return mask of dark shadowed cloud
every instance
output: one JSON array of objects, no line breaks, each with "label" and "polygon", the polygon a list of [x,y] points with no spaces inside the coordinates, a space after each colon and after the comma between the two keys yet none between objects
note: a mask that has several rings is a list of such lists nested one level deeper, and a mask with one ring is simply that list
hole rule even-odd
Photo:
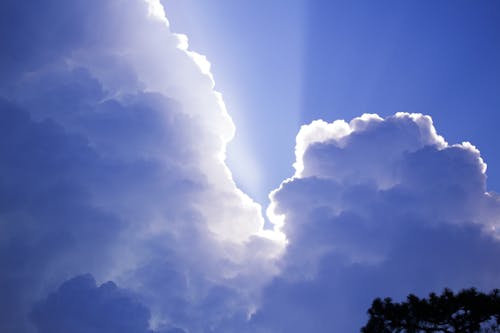
[{"label": "dark shadowed cloud", "polygon": [[153,333],[148,328],[150,315],[149,311],[130,294],[119,288],[111,281],[98,286],[91,275],[81,275],[63,283],[55,293],[51,293],[46,299],[36,304],[31,314],[32,319],[40,333],[75,332],[95,333],[106,332],[142,333]]}]

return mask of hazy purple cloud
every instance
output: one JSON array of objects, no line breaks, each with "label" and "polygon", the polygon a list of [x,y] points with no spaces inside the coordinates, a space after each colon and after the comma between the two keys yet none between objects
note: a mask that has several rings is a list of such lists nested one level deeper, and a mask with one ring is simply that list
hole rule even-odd
[{"label": "hazy purple cloud", "polygon": [[56,293],[52,293],[44,300],[36,304],[31,314],[32,319],[41,333],[49,332],[53,333],[62,332],[89,332],[96,333],[113,331],[135,333],[153,333],[149,329],[150,312],[130,293],[117,287],[113,282],[108,282],[97,287],[95,280],[89,275],[83,275],[74,278],[62,284]]}]

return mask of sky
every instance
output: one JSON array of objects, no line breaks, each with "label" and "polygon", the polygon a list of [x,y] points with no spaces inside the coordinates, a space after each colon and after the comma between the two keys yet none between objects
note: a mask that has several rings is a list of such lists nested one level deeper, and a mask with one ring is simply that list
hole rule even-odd
[{"label": "sky", "polygon": [[[490,163],[498,164],[495,144],[496,128],[494,119],[500,108],[500,62],[499,5],[495,0],[472,4],[468,1],[449,1],[361,2],[312,0],[239,2],[219,0],[207,2],[165,0],[173,30],[187,33],[194,48],[208,56],[217,79],[216,84],[224,94],[225,101],[238,128],[235,138],[228,146],[228,162],[239,185],[265,206],[268,192],[292,173],[294,138],[300,126],[316,119],[331,121],[338,119],[349,120],[364,113],[375,113],[386,116],[399,112],[413,112],[431,114],[443,134],[453,142],[470,141],[478,145]],[[492,189],[500,189],[500,175],[492,169],[488,174]],[[255,130],[263,134],[258,138],[248,139]],[[273,160],[272,167],[261,170],[268,160]],[[274,137],[273,145],[266,144],[269,137]],[[253,172],[240,165],[252,168]]]},{"label": "sky", "polygon": [[[169,11],[172,30],[188,34],[192,48],[209,57],[216,80],[216,89],[223,91],[225,102],[238,129],[233,140],[228,145],[227,162],[239,186],[264,206],[267,206],[269,192],[280,185],[282,180],[293,173],[292,164],[294,160],[293,151],[295,137],[302,123],[301,114],[303,100],[302,91],[304,72],[305,39],[307,18],[305,2],[301,0],[279,1],[236,2],[227,0],[207,1],[175,1],[163,1]],[[272,146],[267,143],[270,137],[274,142]],[[264,161],[273,161],[271,167]],[[262,133],[256,137],[255,132]]]},{"label": "sky", "polygon": [[474,287],[485,291],[498,288],[500,248],[500,157],[495,146],[500,138],[495,126],[500,105],[500,5],[495,1],[472,2],[464,1],[272,1],[80,0],[4,1],[0,3],[0,300],[0,332],[12,333],[181,333],[240,332],[245,333],[358,332],[368,318],[366,312],[375,296],[403,300],[410,292],[422,296],[434,291]]}]

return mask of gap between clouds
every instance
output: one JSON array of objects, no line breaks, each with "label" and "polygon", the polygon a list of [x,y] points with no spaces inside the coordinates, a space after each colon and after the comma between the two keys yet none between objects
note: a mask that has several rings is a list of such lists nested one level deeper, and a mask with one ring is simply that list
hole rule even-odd
[{"label": "gap between clouds", "polygon": [[[272,193],[268,212],[277,229],[264,231],[260,207],[236,187],[224,162],[225,147],[235,131],[220,94],[215,91],[209,64],[204,57],[188,50],[187,37],[172,33],[159,0],[49,1],[42,5],[34,1],[2,3],[0,29],[7,52],[1,55],[0,102],[1,153],[0,271],[8,273],[0,276],[0,330],[7,332],[101,332],[120,329],[125,332],[345,332],[357,330],[372,297],[386,295],[400,297],[410,291],[424,293],[444,287],[494,287],[500,276],[496,261],[500,254],[496,231],[500,206],[497,194],[486,191],[486,165],[472,144],[449,145],[436,131],[429,116],[402,113],[385,119],[367,114],[348,123],[316,121],[301,128],[296,141],[296,173]],[[98,286],[94,281],[116,281]]]}]

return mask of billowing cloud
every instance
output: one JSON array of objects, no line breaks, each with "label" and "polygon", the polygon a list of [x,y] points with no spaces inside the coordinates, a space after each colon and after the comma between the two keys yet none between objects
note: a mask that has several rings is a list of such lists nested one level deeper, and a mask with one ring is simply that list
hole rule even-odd
[{"label": "billowing cloud", "polygon": [[499,197],[486,189],[486,166],[476,148],[468,143],[449,145],[434,129],[430,116],[399,114],[385,119],[367,114],[348,123],[316,121],[303,127],[297,137],[295,175],[272,194],[269,214],[280,232],[264,231],[260,207],[236,187],[224,162],[225,148],[235,129],[219,93],[215,91],[209,63],[204,57],[188,50],[187,37],[172,33],[159,0],[5,1],[0,4],[0,72],[0,332],[133,332],[346,332],[358,330],[373,296],[402,296],[410,292],[425,293],[445,287],[494,287],[500,276],[498,235]]},{"label": "billowing cloud", "polygon": [[450,145],[437,133],[429,116],[401,113],[385,119],[375,115],[364,115],[349,122],[339,121],[329,124],[319,120],[303,127],[297,137],[296,174],[272,194],[272,216],[278,219],[288,239],[287,251],[282,260],[282,273],[266,290],[264,303],[253,319],[254,326],[265,332],[353,332],[359,330],[366,317],[365,312],[374,297],[404,297],[411,292],[423,294],[448,287],[459,288],[474,286],[486,289],[498,287],[500,269],[497,263],[500,256],[500,244],[497,231],[499,221],[500,199],[496,193],[486,191],[486,166],[476,148],[469,143]]},{"label": "billowing cloud", "polygon": [[149,329],[150,312],[132,294],[119,288],[112,282],[108,282],[97,287],[95,280],[89,275],[82,275],[63,283],[55,293],[51,293],[46,299],[36,304],[31,314],[32,319],[35,323],[40,333],[71,332],[99,333],[110,332],[139,333],[153,333]]},{"label": "billowing cloud", "polygon": [[[260,207],[236,187],[224,162],[225,146],[233,135],[234,127],[226,111],[220,94],[215,91],[208,63],[203,57],[188,50],[186,37],[172,33],[159,1],[67,1],[52,0],[42,4],[35,1],[5,1],[0,5],[2,44],[0,91],[1,162],[0,259],[0,332],[31,332],[34,328],[28,317],[34,303],[76,275],[90,273],[99,281],[113,280],[121,287],[141,295],[143,304],[151,313],[150,324],[153,329],[200,331],[236,317],[245,318],[254,307],[260,287],[276,270],[272,259],[280,252],[281,245],[263,234]],[[35,323],[44,332],[44,315],[57,316],[50,299],[38,305]]]}]

